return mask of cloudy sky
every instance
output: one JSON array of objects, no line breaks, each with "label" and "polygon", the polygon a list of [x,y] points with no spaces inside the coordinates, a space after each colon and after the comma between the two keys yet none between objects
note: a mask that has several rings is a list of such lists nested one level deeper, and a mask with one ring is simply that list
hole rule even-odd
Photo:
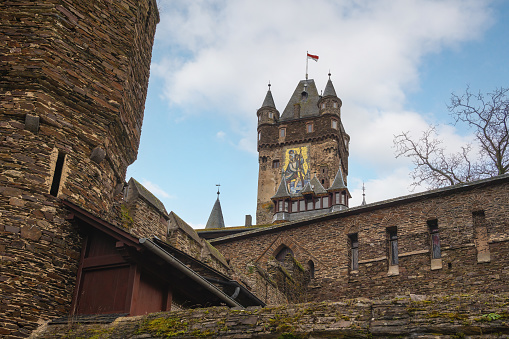
[{"label": "cloudy sky", "polygon": [[410,194],[412,163],[407,159],[394,159],[393,136],[403,131],[410,131],[416,135],[430,124],[442,124],[439,130],[451,150],[469,141],[471,131],[451,126],[446,106],[452,92],[459,94],[469,85],[472,90],[488,92],[497,87],[508,86],[509,72],[509,1],[459,0],[312,0],[244,1],[158,0],[161,20],[157,28],[141,143],[137,161],[128,168],[128,177],[134,177],[161,199],[168,211],[173,211],[195,228],[204,228],[216,197],[216,184],[222,185],[220,198],[226,226],[243,226],[246,213],[255,216],[258,170],[256,143],[256,111],[262,104],[269,81],[277,108],[282,112],[299,81],[305,77],[306,51],[319,56],[319,61],[309,63],[309,77],[315,80],[319,90],[324,88],[330,71],[336,91],[343,102],[342,121],[351,138],[348,185],[352,195],[351,206],[359,205],[362,200],[361,182],[365,182],[367,203]]}]

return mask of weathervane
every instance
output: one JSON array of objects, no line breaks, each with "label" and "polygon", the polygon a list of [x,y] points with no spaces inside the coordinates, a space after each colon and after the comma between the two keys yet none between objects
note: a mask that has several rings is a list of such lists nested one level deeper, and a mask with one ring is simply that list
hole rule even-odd
[{"label": "weathervane", "polygon": [[217,190],[218,199],[220,194],[219,188],[221,185],[220,184],[216,184],[217,188],[218,186],[218,192]]}]

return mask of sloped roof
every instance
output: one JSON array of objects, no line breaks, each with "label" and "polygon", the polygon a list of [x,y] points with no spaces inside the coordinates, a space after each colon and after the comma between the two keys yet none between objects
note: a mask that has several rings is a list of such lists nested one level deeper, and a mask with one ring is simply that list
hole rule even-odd
[{"label": "sloped roof", "polygon": [[174,230],[179,228],[185,232],[187,234],[194,240],[200,243],[201,239],[193,228],[172,211],[171,211],[169,215],[169,228],[170,230]]},{"label": "sloped roof", "polygon": [[341,169],[341,165],[340,165],[337,172],[334,180],[332,185],[329,187],[328,191],[340,190],[345,189],[347,188],[344,182],[342,173]]},{"label": "sloped roof", "polygon": [[300,192],[300,194],[304,195],[305,194],[310,194],[314,193],[314,192],[311,186],[310,182],[311,181],[307,182],[303,189]]},{"label": "sloped roof", "polygon": [[316,195],[327,194],[327,192],[322,185],[316,176],[315,176],[310,180],[310,184],[313,191]]},{"label": "sloped roof", "polygon": [[154,195],[146,188],[136,180],[131,177],[128,183],[130,191],[132,190],[128,195],[128,202],[135,199],[139,196],[143,197],[147,202],[157,209],[166,216],[168,215],[163,203]]},{"label": "sloped roof", "polygon": [[275,105],[270,89],[267,92],[266,96],[261,107],[267,107],[276,108]]},{"label": "sloped roof", "polygon": [[[317,116],[319,115],[318,102],[320,98],[315,83],[313,79],[306,80],[301,80],[297,86],[288,103],[279,121],[290,120],[294,118],[294,104],[300,104],[300,118],[306,117]],[[302,94],[305,88],[304,84],[308,84],[307,85],[306,91],[308,96],[303,98]]]},{"label": "sloped roof", "polygon": [[327,83],[324,91],[323,94],[324,97],[329,96],[337,96],[333,85],[331,80],[330,77]]},{"label": "sloped roof", "polygon": [[276,193],[271,199],[275,199],[280,198],[290,197],[290,193],[289,193],[287,188],[287,184],[284,174],[280,183],[280,184]]},{"label": "sloped roof", "polygon": [[207,229],[218,228],[225,228],[225,224],[224,221],[221,207],[219,199],[219,194],[218,196],[212,210],[208,220],[205,228]]}]

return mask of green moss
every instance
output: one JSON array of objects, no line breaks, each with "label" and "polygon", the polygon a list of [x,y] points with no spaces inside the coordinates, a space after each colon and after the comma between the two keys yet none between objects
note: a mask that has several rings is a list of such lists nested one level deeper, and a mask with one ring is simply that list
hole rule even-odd
[{"label": "green moss", "polygon": [[122,222],[122,226],[126,229],[130,229],[133,223],[133,220],[130,214],[129,208],[124,204],[122,204],[121,206],[120,215],[121,213],[120,217]]},{"label": "green moss", "polygon": [[185,334],[188,330],[188,323],[177,318],[167,317],[169,318],[162,318],[148,319],[141,323],[140,326],[136,332],[136,334],[141,334],[150,333],[159,336],[171,337],[180,335]]}]

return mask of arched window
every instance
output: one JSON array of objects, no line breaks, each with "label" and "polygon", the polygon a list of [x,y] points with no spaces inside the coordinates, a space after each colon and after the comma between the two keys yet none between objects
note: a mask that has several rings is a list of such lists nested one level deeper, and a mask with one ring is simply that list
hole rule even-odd
[{"label": "arched window", "polygon": [[285,246],[283,246],[276,255],[275,257],[279,262],[283,262],[287,255],[289,255],[293,257],[293,252],[289,247]]}]

